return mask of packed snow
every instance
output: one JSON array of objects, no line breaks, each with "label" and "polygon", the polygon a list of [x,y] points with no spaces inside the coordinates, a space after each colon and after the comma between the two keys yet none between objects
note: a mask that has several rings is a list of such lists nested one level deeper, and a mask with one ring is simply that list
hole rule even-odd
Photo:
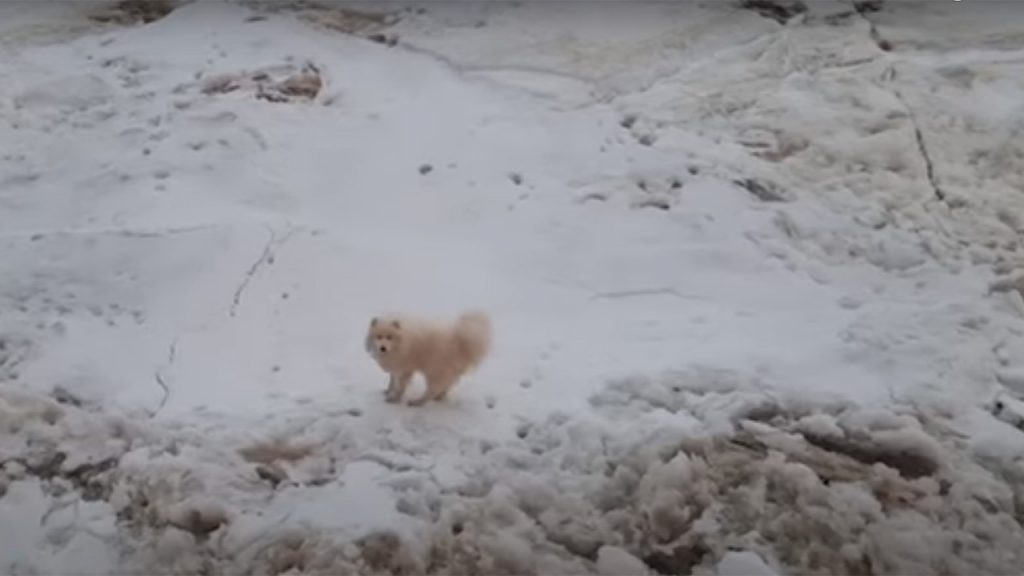
[{"label": "packed snow", "polygon": [[[0,574],[206,573],[433,574],[1015,574],[1024,563],[1024,37],[1024,6],[1008,2],[535,2],[531,3],[67,2],[37,0],[0,5]],[[383,401],[387,379],[362,347],[370,317],[396,311],[445,318],[471,308],[485,309],[495,323],[494,353],[443,401],[418,408]]]}]

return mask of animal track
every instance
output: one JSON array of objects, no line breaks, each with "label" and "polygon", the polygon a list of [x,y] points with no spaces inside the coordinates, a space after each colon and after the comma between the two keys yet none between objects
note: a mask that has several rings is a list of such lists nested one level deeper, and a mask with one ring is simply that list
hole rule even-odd
[{"label": "animal track", "polygon": [[670,210],[672,206],[671,200],[663,197],[651,197],[639,199],[631,203],[631,207],[635,209],[651,208],[655,208],[666,211]]},{"label": "animal track", "polygon": [[[113,69],[121,87],[127,89],[138,88],[142,86],[144,82],[142,77],[143,73],[150,69],[148,65],[142,62],[125,56],[115,58],[103,61],[100,65],[102,68]],[[148,99],[145,95],[141,99]],[[150,93],[151,97],[156,94]]]},{"label": "animal track", "polygon": [[682,194],[685,184],[685,178],[677,174],[662,175],[627,178],[603,178],[590,183],[587,190],[576,198],[576,203],[585,204],[594,201],[604,202],[616,197],[625,197],[630,207],[636,209],[656,208],[662,210],[671,210]]},{"label": "animal track", "polygon": [[787,201],[787,197],[777,186],[770,182],[751,178],[742,180],[738,180],[733,183],[745,189],[756,198],[764,202],[783,202]]},{"label": "animal track", "polygon": [[644,146],[652,146],[657,140],[657,136],[654,131],[653,127],[648,125],[649,123],[643,121],[637,114],[627,114],[620,120],[619,125],[630,132],[635,141]]},{"label": "animal track", "polygon": [[529,375],[521,379],[519,385],[522,390],[531,390],[544,382],[546,373],[551,363],[553,355],[560,351],[562,347],[558,342],[551,342],[540,351],[537,355],[538,361],[530,368]]},{"label": "animal track", "polygon": [[636,183],[636,187],[643,193],[631,202],[631,207],[635,209],[652,208],[663,210],[670,210],[680,194],[683,187],[683,179],[678,176],[671,176],[662,181],[662,179],[654,180],[639,179]]},{"label": "animal track", "polygon": [[604,202],[608,200],[607,195],[602,193],[592,192],[582,196],[578,199],[578,203],[585,204],[594,201]]},{"label": "animal track", "polygon": [[12,381],[17,380],[19,376],[18,367],[29,357],[33,347],[31,341],[17,336],[9,335],[0,335],[0,382]]},{"label": "animal track", "polygon": [[385,45],[389,47],[395,47],[399,41],[399,36],[396,34],[375,33],[367,36],[367,39],[377,43]]},{"label": "animal track", "polygon": [[[0,307],[16,311],[30,317],[37,319],[36,328],[62,336],[67,330],[66,320],[75,316],[99,320],[110,326],[129,324],[142,325],[147,321],[145,311],[140,308],[126,306],[118,302],[101,303],[90,299],[83,299],[74,290],[53,291],[48,287],[52,281],[52,274],[37,273],[28,276],[28,282],[24,285],[13,287],[4,293],[0,293]],[[116,280],[130,282],[134,281],[134,275],[119,272],[114,275]],[[33,242],[38,242],[48,237],[44,234],[36,234],[29,239]]]}]

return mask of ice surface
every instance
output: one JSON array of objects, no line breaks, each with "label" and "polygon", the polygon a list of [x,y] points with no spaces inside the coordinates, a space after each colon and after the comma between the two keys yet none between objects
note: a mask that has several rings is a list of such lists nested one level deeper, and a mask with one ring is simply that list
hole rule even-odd
[{"label": "ice surface", "polygon": [[[813,2],[806,11],[729,3],[569,3],[289,4],[243,1],[153,4],[37,2],[0,5],[0,573],[530,573],[861,574],[1016,573],[1022,562],[1024,491],[1024,317],[1022,40],[1015,27],[1024,11],[1011,3]],[[418,410],[382,402],[386,378],[362,350],[367,319],[391,309],[442,316],[482,306],[495,320],[495,353],[443,402]]]}]

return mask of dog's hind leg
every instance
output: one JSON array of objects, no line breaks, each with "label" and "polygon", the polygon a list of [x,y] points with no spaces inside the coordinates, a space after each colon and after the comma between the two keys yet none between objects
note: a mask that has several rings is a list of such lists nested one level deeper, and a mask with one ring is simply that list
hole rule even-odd
[{"label": "dog's hind leg", "polygon": [[449,392],[454,386],[458,381],[455,379],[451,379],[445,387],[440,390],[435,394],[433,399],[436,401],[441,401],[445,400]]},{"label": "dog's hind leg", "polygon": [[454,382],[454,379],[448,376],[429,375],[427,378],[427,387],[422,396],[408,402],[408,406],[421,406],[432,400],[438,400],[443,398]]}]

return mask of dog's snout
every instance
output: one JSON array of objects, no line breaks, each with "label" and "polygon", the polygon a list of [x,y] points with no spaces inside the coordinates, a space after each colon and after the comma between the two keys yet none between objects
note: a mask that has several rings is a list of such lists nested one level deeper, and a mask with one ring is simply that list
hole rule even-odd
[{"label": "dog's snout", "polygon": [[387,348],[384,344],[378,346],[378,348],[379,352],[383,353],[387,351]]}]

